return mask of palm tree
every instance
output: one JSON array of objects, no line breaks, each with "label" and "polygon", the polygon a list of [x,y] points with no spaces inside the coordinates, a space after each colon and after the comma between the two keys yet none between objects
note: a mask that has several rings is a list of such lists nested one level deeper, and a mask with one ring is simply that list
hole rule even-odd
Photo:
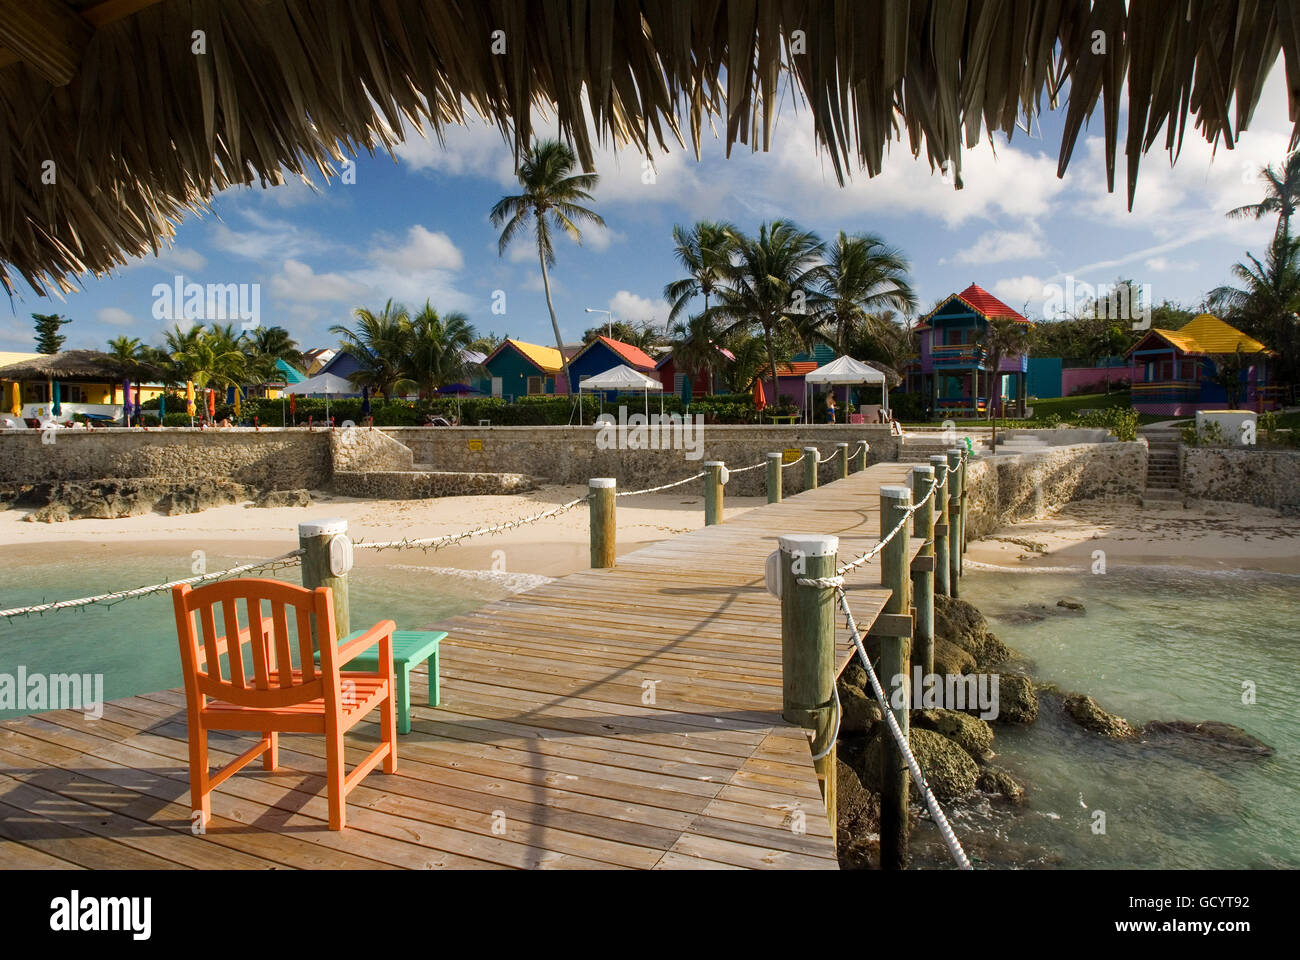
[{"label": "palm tree", "polygon": [[207,328],[196,326],[183,333],[178,328],[166,334],[169,345],[174,344],[180,348],[173,351],[171,358],[181,378],[193,381],[197,389],[233,387],[242,394],[242,385],[248,378],[248,359],[241,348],[241,337],[235,334],[232,327],[214,324]]},{"label": "palm tree", "polygon": [[132,338],[124,335],[108,339],[109,355],[116,359],[125,363],[130,363],[140,359],[141,341],[137,338]]},{"label": "palm tree", "polygon": [[824,245],[814,233],[802,229],[789,220],[775,220],[761,225],[756,239],[731,231],[734,248],[734,262],[727,272],[725,285],[718,289],[719,302],[705,314],[729,323],[723,333],[755,323],[761,329],[771,373],[773,402],[778,396],[776,338],[783,333],[789,334],[806,345],[810,342],[816,322],[815,315],[806,308],[811,286],[819,280]]},{"label": "palm tree", "polygon": [[357,307],[353,313],[356,322],[355,329],[336,324],[330,327],[330,332],[340,337],[340,349],[352,355],[362,366],[348,378],[356,387],[367,387],[389,399],[398,385],[405,381],[403,370],[410,352],[412,328],[409,313],[405,307],[389,299],[378,314],[365,307]]},{"label": "palm tree", "polygon": [[404,376],[414,382],[420,392],[431,397],[438,387],[462,381],[468,376],[469,364],[464,354],[475,341],[475,331],[464,313],[454,312],[442,315],[427,302],[411,321],[411,341],[410,352],[402,372]]},{"label": "palm tree", "polygon": [[698,221],[690,230],[679,224],[673,227],[676,258],[688,274],[683,278],[666,284],[663,293],[671,306],[668,322],[675,321],[691,299],[702,294],[704,298],[704,309],[707,314],[711,295],[724,281],[730,267],[735,228],[731,223],[712,221]]},{"label": "palm tree", "polygon": [[603,226],[603,218],[580,203],[593,201],[590,192],[600,182],[597,174],[571,173],[577,162],[573,151],[558,140],[543,140],[534,143],[523,156],[516,174],[524,193],[502,197],[490,211],[491,224],[502,229],[499,240],[499,254],[503,255],[511,242],[531,224],[534,228],[546,300],[566,385],[571,393],[574,385],[569,382],[569,368],[551,294],[547,267],[555,262],[551,233],[552,229],[564,231],[581,245],[580,222]]},{"label": "palm tree", "polygon": [[708,372],[710,392],[714,392],[714,380],[717,370],[721,367],[723,358],[717,342],[717,333],[714,318],[706,312],[683,322],[679,321],[672,326],[671,331],[673,336],[672,351],[675,366],[682,370],[690,380],[701,371]]},{"label": "palm tree", "polygon": [[[1021,323],[1010,317],[990,317],[981,341],[989,368],[991,381],[1000,384],[999,366],[1004,358],[1022,354],[1027,347],[1029,332],[1027,324]],[[1002,400],[1000,385],[995,389],[990,388],[990,420],[994,417],[993,409],[996,401],[997,415],[1001,415]],[[993,444],[996,449],[996,421],[994,421],[993,434]]]},{"label": "palm tree", "polygon": [[1250,218],[1256,220],[1274,213],[1278,214],[1277,234],[1289,233],[1289,221],[1300,199],[1300,151],[1294,151],[1287,156],[1284,166],[1280,169],[1271,165],[1259,169],[1259,179],[1264,184],[1265,198],[1259,202],[1242,206],[1229,211],[1226,216],[1232,219]]},{"label": "palm tree", "polygon": [[1266,341],[1278,354],[1277,367],[1279,380],[1290,385],[1297,381],[1300,340],[1297,336],[1300,307],[1300,239],[1294,239],[1285,231],[1276,235],[1263,262],[1248,252],[1249,263],[1236,263],[1230,270],[1241,286],[1220,286],[1209,293],[1207,301],[1212,310],[1230,312],[1244,331]]},{"label": "palm tree", "polygon": [[297,344],[284,328],[278,326],[258,327],[250,334],[244,334],[242,344],[244,351],[248,358],[250,376],[255,380],[263,382],[277,382],[281,379],[277,361],[281,360],[301,370],[302,356]]},{"label": "palm tree", "polygon": [[904,255],[875,234],[847,235],[841,230],[829,249],[812,302],[831,332],[832,343],[840,354],[846,354],[850,333],[861,326],[869,336],[886,336],[880,318],[881,311],[890,308],[909,314],[916,309],[917,300],[908,280],[910,264]]}]

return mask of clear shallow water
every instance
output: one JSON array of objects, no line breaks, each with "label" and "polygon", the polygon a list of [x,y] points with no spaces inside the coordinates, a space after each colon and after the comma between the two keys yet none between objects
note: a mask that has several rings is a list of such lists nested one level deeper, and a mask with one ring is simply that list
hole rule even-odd
[{"label": "clear shallow water", "polygon": [[[1060,711],[1058,702],[1043,696],[1038,721],[1030,727],[996,726],[995,760],[1028,786],[1029,802],[1018,810],[990,803],[958,810],[954,825],[966,845],[993,865],[1146,868],[1300,867],[1300,578],[1254,573],[1203,572],[1179,568],[1113,568],[1105,575],[969,571],[961,595],[984,611],[997,635],[1031,662],[1034,679],[1092,695],[1102,707],[1139,725],[1151,720],[1221,721],[1235,725],[1277,749],[1272,758],[1173,747],[1172,742],[1117,743],[1084,731]],[[1066,595],[1085,602],[1082,615],[1063,612],[1054,604]],[[1243,681],[1255,683],[1257,703],[1242,704]],[[1096,810],[1106,812],[1105,835],[1092,832]],[[1041,622],[1014,622],[1024,613],[1043,615]]]},{"label": "clear shallow water", "polygon": [[[170,594],[162,593],[105,607],[101,605],[0,622],[0,674],[16,675],[19,664],[30,674],[104,674],[104,700],[179,687],[182,680]],[[408,554],[401,562],[384,565],[360,550],[350,580],[351,615],[354,627],[392,618],[400,628],[413,629],[467,611],[534,584],[539,578],[494,575],[483,571],[459,571],[433,566],[436,555]],[[91,547],[74,561],[51,555],[43,558],[40,550],[24,550],[19,564],[15,547],[8,550],[10,563],[0,571],[0,609],[91,595],[192,576],[190,551],[179,545],[161,545],[149,552]],[[212,552],[207,555],[208,569],[215,570],[249,561],[251,556]],[[288,568],[269,575],[297,584],[301,582],[297,568]],[[22,715],[28,710],[0,710],[0,718]],[[275,555],[276,549],[261,549],[252,556]]]}]

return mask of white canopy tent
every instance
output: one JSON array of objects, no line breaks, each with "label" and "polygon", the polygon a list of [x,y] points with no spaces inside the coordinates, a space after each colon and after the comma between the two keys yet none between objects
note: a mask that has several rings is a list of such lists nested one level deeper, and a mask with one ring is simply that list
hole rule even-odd
[{"label": "white canopy tent", "polygon": [[805,386],[808,393],[805,409],[807,418],[811,419],[811,388],[813,384],[841,385],[845,386],[845,406],[846,416],[849,408],[848,397],[849,385],[870,384],[881,384],[883,410],[888,414],[888,382],[885,374],[876,368],[847,356],[841,356],[805,375]]},{"label": "white canopy tent", "polygon": [[323,395],[326,400],[326,419],[329,420],[329,401],[331,396],[348,396],[358,393],[357,389],[346,379],[330,373],[323,373],[294,384],[288,385],[282,393],[306,396],[316,396]]},{"label": "white canopy tent", "polygon": [[649,417],[648,404],[648,394],[652,391],[659,392],[661,400],[661,415],[663,411],[662,384],[658,380],[637,371],[627,365],[620,365],[593,376],[580,379],[578,387],[580,394],[582,390],[597,391],[644,391],[646,416]]}]

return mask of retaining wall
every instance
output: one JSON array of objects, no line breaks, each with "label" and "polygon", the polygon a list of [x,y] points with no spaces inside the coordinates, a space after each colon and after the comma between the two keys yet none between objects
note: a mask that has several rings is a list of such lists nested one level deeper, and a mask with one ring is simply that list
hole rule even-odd
[{"label": "retaining wall", "polygon": [[1136,502],[1141,496],[1146,484],[1146,445],[1143,441],[1061,446],[1017,455],[1008,455],[969,461],[967,469],[968,497],[967,526],[971,538],[986,536],[1005,524],[1019,520],[1048,516],[1073,500],[1108,499]]},{"label": "retaining wall", "polygon": [[1182,445],[1180,449],[1181,489],[1187,498],[1245,503],[1278,510],[1289,515],[1300,515],[1300,452],[1254,448],[1201,448]]}]

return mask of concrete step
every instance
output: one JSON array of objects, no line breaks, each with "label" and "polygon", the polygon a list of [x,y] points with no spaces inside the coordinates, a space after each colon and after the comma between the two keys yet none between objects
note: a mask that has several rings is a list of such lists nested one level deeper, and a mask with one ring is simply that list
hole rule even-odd
[{"label": "concrete step", "polygon": [[1182,492],[1176,489],[1160,488],[1148,488],[1141,497],[1141,504],[1144,508],[1149,507],[1168,507],[1182,504],[1184,498]]}]

